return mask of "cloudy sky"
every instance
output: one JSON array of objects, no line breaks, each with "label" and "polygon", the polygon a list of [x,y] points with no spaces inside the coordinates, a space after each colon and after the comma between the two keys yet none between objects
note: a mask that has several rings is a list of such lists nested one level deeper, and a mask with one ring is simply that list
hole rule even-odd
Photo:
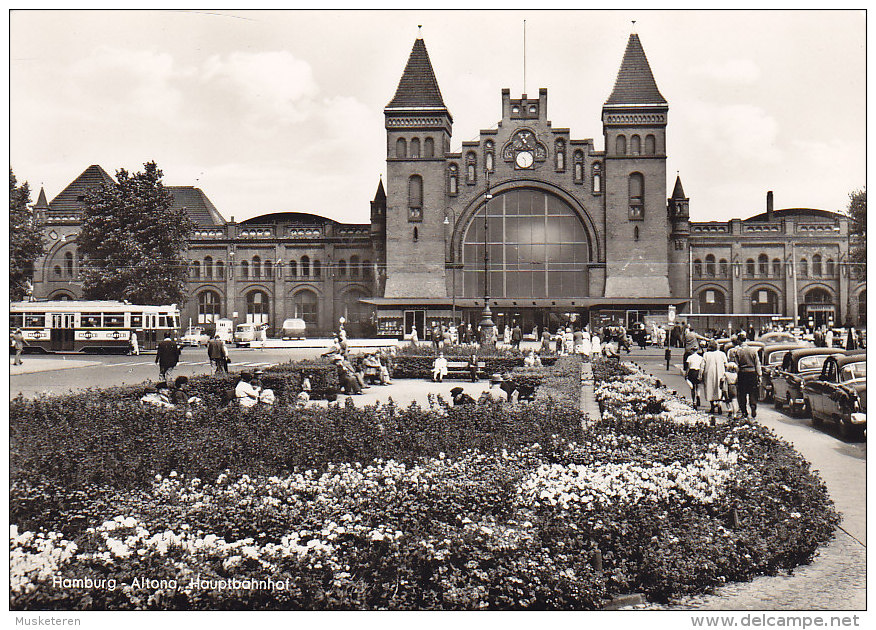
[{"label": "cloudy sky", "polygon": [[848,192],[865,184],[865,17],[863,11],[729,12],[706,11],[512,12],[191,12],[13,11],[10,18],[10,154],[15,175],[37,191],[43,184],[50,200],[90,164],[99,164],[112,174],[120,167],[135,171],[152,159],[164,170],[166,184],[200,186],[226,218],[242,219],[273,211],[308,211],[345,221],[367,222],[369,202],[386,165],[382,109],[393,95],[420,25],[446,103],[454,117],[453,151],[500,120],[500,89],[523,93],[522,22],[527,20],[527,93],[549,89],[548,117],[556,127],[571,127],[572,138],[593,138],[602,150],[601,107],[611,90],[634,20],[660,90],[669,103],[667,190],[680,171],[694,220],[726,220],[763,211],[767,189],[775,191],[776,207],[810,207],[838,210],[846,206]]}]

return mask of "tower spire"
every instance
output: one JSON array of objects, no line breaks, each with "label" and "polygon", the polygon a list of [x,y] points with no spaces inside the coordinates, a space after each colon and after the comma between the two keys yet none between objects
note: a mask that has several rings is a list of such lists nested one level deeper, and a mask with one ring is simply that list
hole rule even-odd
[{"label": "tower spire", "polygon": [[436,108],[446,109],[429,57],[423,38],[417,38],[415,42],[394,96],[388,105],[387,109]]},{"label": "tower spire", "polygon": [[640,40],[637,34],[631,33],[619,72],[612,92],[605,104],[610,105],[624,105],[663,104],[667,103],[657,86]]}]

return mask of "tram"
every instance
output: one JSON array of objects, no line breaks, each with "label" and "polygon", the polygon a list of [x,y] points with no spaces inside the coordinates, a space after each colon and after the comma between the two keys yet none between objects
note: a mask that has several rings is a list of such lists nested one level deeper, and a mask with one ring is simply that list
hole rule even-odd
[{"label": "tram", "polygon": [[10,303],[10,331],[20,328],[26,342],[25,351],[98,353],[105,352],[127,352],[131,345],[131,333],[136,332],[140,349],[154,350],[167,332],[178,337],[179,331],[180,310],[176,305],[137,305],[115,301],[27,301]]}]

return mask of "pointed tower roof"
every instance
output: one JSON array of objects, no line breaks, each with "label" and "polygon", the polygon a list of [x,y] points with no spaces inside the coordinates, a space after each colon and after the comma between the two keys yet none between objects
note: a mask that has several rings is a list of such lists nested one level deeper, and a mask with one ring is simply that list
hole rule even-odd
[{"label": "pointed tower roof", "polygon": [[640,40],[637,34],[633,33],[629,38],[627,46],[617,78],[612,92],[605,104],[610,105],[631,105],[666,104],[666,100],[662,96],[657,86]]},{"label": "pointed tower roof", "polygon": [[36,203],[33,207],[36,209],[50,209],[46,196],[45,192],[44,187],[41,186],[40,192]]},{"label": "pointed tower roof", "polygon": [[379,181],[379,184],[373,200],[376,203],[381,202],[385,203],[386,199],[386,195],[382,180],[382,176]]},{"label": "pointed tower roof", "polygon": [[176,210],[182,209],[197,227],[210,227],[221,226],[225,224],[225,220],[204,192],[199,188],[191,186],[165,186],[166,190],[173,196],[172,208]]},{"label": "pointed tower roof", "polygon": [[446,108],[423,39],[418,37],[415,42],[404,71],[400,80],[394,98],[387,104],[387,109],[434,108]]},{"label": "pointed tower roof", "polygon": [[100,165],[91,165],[50,202],[51,210],[69,212],[77,212],[83,209],[82,199],[91,189],[98,188],[104,185],[111,186],[116,185],[113,179]]},{"label": "pointed tower roof", "polygon": [[683,189],[681,179],[680,181],[680,176],[677,176],[673,192],[671,198],[676,200],[685,199],[686,197]]}]

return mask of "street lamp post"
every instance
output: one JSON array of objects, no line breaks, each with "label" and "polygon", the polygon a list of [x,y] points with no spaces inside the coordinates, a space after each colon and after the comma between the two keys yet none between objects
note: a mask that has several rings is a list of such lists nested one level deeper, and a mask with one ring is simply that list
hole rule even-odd
[{"label": "street lamp post", "polygon": [[490,187],[489,171],[485,169],[486,183],[486,188],[484,210],[484,308],[482,314],[482,318],[479,324],[481,331],[481,342],[482,346],[491,346],[495,345],[496,341],[494,334],[494,324],[492,320],[492,314],[489,305],[489,249],[488,226],[488,213],[489,203],[492,198]]},{"label": "street lamp post", "polygon": [[[452,275],[452,325],[457,328],[457,336],[458,334],[458,327],[456,317],[456,264],[452,254],[452,244],[453,230],[455,229],[456,221],[455,211],[451,207],[447,207],[444,220],[445,230],[445,240],[447,237],[447,231],[449,228],[450,236],[451,269]],[[450,216],[446,213],[450,213],[453,218],[451,224]]]}]

